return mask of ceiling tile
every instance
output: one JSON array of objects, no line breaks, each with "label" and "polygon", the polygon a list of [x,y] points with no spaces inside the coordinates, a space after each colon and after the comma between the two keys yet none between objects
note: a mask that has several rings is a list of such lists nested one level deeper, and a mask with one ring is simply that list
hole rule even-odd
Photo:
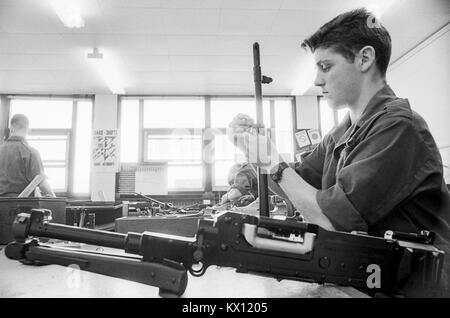
[{"label": "ceiling tile", "polygon": [[170,55],[214,55],[218,44],[217,36],[207,36],[182,35],[178,36],[169,36],[167,37]]},{"label": "ceiling tile", "polygon": [[4,83],[6,86],[19,86],[23,84],[54,84],[55,80],[48,71],[32,70],[15,70],[13,71],[9,70],[6,71],[0,71],[0,78],[4,78],[7,79],[7,85],[5,81]]},{"label": "ceiling tile", "polygon": [[161,84],[168,84],[170,83],[172,78],[171,73],[167,72],[149,72],[151,71],[145,72],[141,71],[137,72],[136,71],[134,72],[130,72],[129,76],[129,80],[128,83],[131,84],[138,83],[138,85],[158,83]]},{"label": "ceiling tile", "polygon": [[244,1],[240,0],[225,0],[222,4],[222,8],[227,9],[236,9],[259,10],[276,10],[280,8],[284,0],[248,0]]},{"label": "ceiling tile", "polygon": [[52,11],[46,1],[34,2],[28,7],[24,6],[23,4],[19,6],[7,6],[1,7],[0,14],[0,32],[19,33],[29,33],[33,34],[38,33],[53,33],[61,30],[65,27],[60,22],[59,18]]},{"label": "ceiling tile", "polygon": [[88,64],[84,56],[75,54],[34,54],[33,58],[38,68],[44,70],[77,70],[88,67]]},{"label": "ceiling tile", "polygon": [[71,53],[71,49],[66,43],[61,35],[57,34],[18,34],[14,36],[18,42],[23,49],[23,53],[31,54],[36,53]]},{"label": "ceiling tile", "polygon": [[211,35],[217,33],[219,22],[219,9],[180,9],[178,10],[166,10],[164,14],[164,25],[166,34],[171,35],[186,34]]},{"label": "ceiling tile", "polygon": [[0,33],[0,53],[4,54],[7,53],[21,53],[26,52],[25,48],[23,47],[17,39],[16,35],[12,34],[2,33]]},{"label": "ceiling tile", "polygon": [[276,15],[276,11],[264,10],[221,10],[219,34],[259,34],[266,35],[270,30],[273,22]]},{"label": "ceiling tile", "polygon": [[284,36],[289,35],[294,36],[306,36],[313,33],[322,25],[335,15],[325,11],[319,11],[297,10],[292,11],[280,11],[276,16],[273,24],[271,30],[270,35],[280,35]]},{"label": "ceiling tile", "polygon": [[243,36],[237,35],[219,35],[217,38],[217,44],[215,52],[216,55],[253,55],[253,43],[257,42],[261,43],[267,36],[261,35],[247,35]]},{"label": "ceiling tile", "polygon": [[166,71],[170,71],[170,63],[168,55],[145,55],[127,54],[121,56],[123,61],[130,71],[134,72],[139,71],[160,71],[158,72]]},{"label": "ceiling tile", "polygon": [[33,58],[33,56],[28,54],[0,54],[0,70],[34,70],[38,69],[36,62]]},{"label": "ceiling tile", "polygon": [[[97,0],[97,1],[101,7],[110,8],[110,7],[121,8],[136,8],[134,7],[141,8],[160,8],[162,0]],[[87,1],[91,1],[93,0],[89,0]]]},{"label": "ceiling tile", "polygon": [[151,34],[164,34],[164,27],[163,16],[166,11],[162,9],[142,8],[124,8],[116,9],[105,9],[103,13],[104,15],[103,19],[104,19],[103,23],[108,24],[112,32],[117,33]]},{"label": "ceiling tile", "polygon": [[198,8],[206,9],[217,8],[221,8],[222,6],[223,1],[221,0],[162,0],[160,5],[164,8],[175,9],[191,9]]}]

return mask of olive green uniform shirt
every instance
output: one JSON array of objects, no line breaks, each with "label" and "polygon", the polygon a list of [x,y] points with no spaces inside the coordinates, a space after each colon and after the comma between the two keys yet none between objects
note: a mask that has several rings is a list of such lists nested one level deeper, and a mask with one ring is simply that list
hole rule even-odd
[{"label": "olive green uniform shirt", "polygon": [[[349,116],[327,134],[319,145],[299,163],[295,164],[295,170],[310,184],[319,190],[315,196],[322,211],[338,231],[363,231],[375,236],[383,236],[385,231],[390,230],[415,233],[425,230],[433,231],[436,235],[435,246],[445,251],[448,265],[450,256],[450,195],[443,178],[443,166],[438,148],[423,118],[412,110],[407,99],[397,98],[390,87],[386,84],[369,102],[357,123],[351,123]],[[446,266],[443,278],[448,284],[450,267]],[[446,291],[450,297],[448,285]]]}]

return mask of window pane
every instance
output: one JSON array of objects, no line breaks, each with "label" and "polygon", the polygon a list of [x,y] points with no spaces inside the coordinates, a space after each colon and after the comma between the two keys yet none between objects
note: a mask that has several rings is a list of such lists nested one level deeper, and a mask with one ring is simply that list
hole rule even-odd
[{"label": "window pane", "polygon": [[175,99],[173,100],[144,100],[144,128],[205,128],[204,107],[204,99],[195,99],[189,100]]},{"label": "window pane", "polygon": [[61,135],[30,135],[27,139],[29,145],[37,149],[41,156],[42,161],[55,161],[53,160],[66,161],[67,140],[67,136]]},{"label": "window pane", "polygon": [[48,177],[48,181],[54,191],[63,191],[67,190],[66,187],[66,168],[64,167],[45,167],[45,173]]},{"label": "window pane", "polygon": [[236,162],[233,160],[230,160],[226,161],[216,161],[214,164],[214,186],[229,186],[228,181],[228,174],[231,168]]},{"label": "window pane", "polygon": [[138,161],[139,145],[138,147],[139,139],[139,100],[125,100],[127,99],[121,101],[121,107],[120,146],[120,161],[127,163],[137,163]]},{"label": "window pane", "polygon": [[333,128],[334,124],[334,113],[332,109],[330,108],[325,100],[321,99],[320,102],[320,113],[321,131],[322,137],[324,136]]},{"label": "window pane", "polygon": [[[246,114],[253,118],[256,123],[256,104],[254,99],[242,100],[218,99],[213,99],[211,102],[211,128],[227,128],[229,124],[232,120],[237,114],[242,113]],[[270,114],[269,101],[263,101],[263,119],[265,127],[270,127]]]},{"label": "window pane", "polygon": [[[11,117],[15,114],[20,113],[26,115],[30,122],[30,129],[47,128],[71,128],[72,124],[72,108],[73,102],[70,100],[47,100],[11,99]],[[51,118],[48,117],[51,113]]]},{"label": "window pane", "polygon": [[201,165],[187,165],[183,166],[179,165],[175,166],[169,164],[168,169],[168,185],[169,189],[181,189],[202,188],[203,184],[203,170]]},{"label": "window pane", "polygon": [[231,143],[226,135],[222,135],[216,134],[214,140],[214,151],[215,153],[213,165],[214,180],[213,185],[216,186],[228,186],[227,178],[229,170],[234,163],[241,162],[245,162],[245,157],[241,151]]},{"label": "window pane", "polygon": [[215,151],[214,158],[216,160],[222,160],[226,159],[230,160],[234,160],[239,153],[241,153],[241,152],[238,148],[233,145],[226,135],[215,135],[214,142],[214,153]]},{"label": "window pane", "polygon": [[147,148],[147,160],[165,161],[169,161],[173,163],[186,161],[195,162],[200,162],[202,158],[202,141],[200,135],[177,134],[165,135],[155,135],[148,135]]},{"label": "window pane", "polygon": [[90,160],[91,143],[92,121],[92,101],[84,101],[82,102],[78,102],[77,107],[77,117],[76,130],[75,145],[74,164],[73,189],[74,193],[89,193],[90,189],[90,171],[91,167]]}]

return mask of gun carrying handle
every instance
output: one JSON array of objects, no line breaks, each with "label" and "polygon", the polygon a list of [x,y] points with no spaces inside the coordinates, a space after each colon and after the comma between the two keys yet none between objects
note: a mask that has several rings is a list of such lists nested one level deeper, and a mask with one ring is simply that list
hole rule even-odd
[{"label": "gun carrying handle", "polygon": [[304,233],[304,239],[302,243],[296,242],[291,242],[273,239],[262,238],[257,236],[257,226],[250,224],[244,224],[242,232],[247,242],[254,247],[260,249],[271,250],[279,252],[284,252],[303,255],[313,250],[314,242],[316,234],[308,232]]}]

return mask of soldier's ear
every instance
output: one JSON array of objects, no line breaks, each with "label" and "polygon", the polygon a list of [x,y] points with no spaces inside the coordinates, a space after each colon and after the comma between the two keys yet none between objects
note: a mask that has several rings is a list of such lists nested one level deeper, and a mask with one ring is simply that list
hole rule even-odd
[{"label": "soldier's ear", "polygon": [[358,53],[356,57],[356,61],[359,68],[363,73],[368,71],[374,64],[375,66],[376,58],[376,54],[375,49],[371,46],[364,46]]}]

